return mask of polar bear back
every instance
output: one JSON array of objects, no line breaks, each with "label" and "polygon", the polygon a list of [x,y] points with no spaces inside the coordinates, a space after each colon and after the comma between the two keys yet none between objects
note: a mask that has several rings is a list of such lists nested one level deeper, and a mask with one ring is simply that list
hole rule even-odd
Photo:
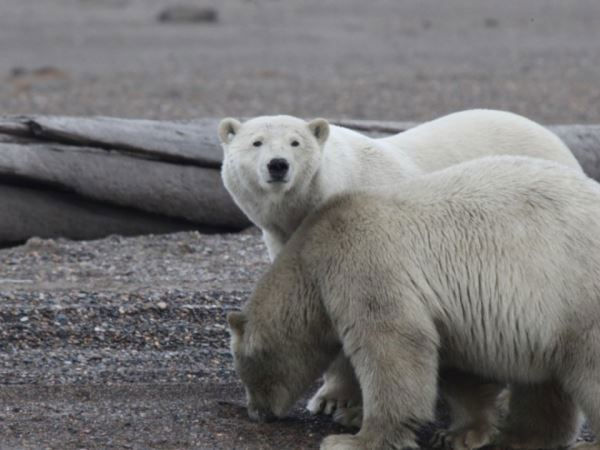
[{"label": "polar bear back", "polygon": [[409,177],[444,169],[453,165],[479,158],[500,155],[533,157],[557,162],[577,170],[582,169],[570,150],[559,138],[544,127],[524,117],[504,111],[477,109],[454,113],[426,123],[390,137],[374,139],[344,127],[331,126],[330,138],[324,149],[321,178],[323,190],[323,199],[328,199],[333,194],[376,187],[393,186]]},{"label": "polar bear back", "polygon": [[502,155],[529,156],[559,162],[575,169],[581,170],[580,166],[569,149],[559,138],[544,127],[522,116],[503,111],[476,109],[454,113],[429,122],[383,140],[401,149],[424,172],[430,172],[448,167],[466,161],[487,156]]}]

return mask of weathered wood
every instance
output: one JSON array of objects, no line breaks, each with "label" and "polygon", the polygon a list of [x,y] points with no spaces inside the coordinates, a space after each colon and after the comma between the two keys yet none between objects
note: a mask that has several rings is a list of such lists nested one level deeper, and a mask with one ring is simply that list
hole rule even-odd
[{"label": "weathered wood", "polygon": [[238,229],[248,226],[249,222],[237,207],[223,186],[219,171],[209,168],[176,164],[145,159],[89,147],[78,147],[59,144],[32,144],[26,145],[0,143],[0,181],[20,179],[25,182],[38,184],[61,191],[72,192],[85,198],[174,218],[185,219],[194,223],[214,227]]},{"label": "weathered wood", "polygon": [[[129,235],[136,235],[154,233],[164,233],[183,230],[198,229],[202,230],[202,227],[192,223],[140,212],[127,208],[121,208],[86,200],[72,194],[43,190],[20,186],[0,185],[0,210],[2,214],[0,218],[0,245],[3,246],[24,241],[33,236],[45,238],[66,237],[73,239],[94,239],[112,234]],[[207,227],[206,231],[215,231]]]},{"label": "weathered wood", "polygon": [[[112,233],[129,234],[170,231],[189,228],[219,230],[242,229],[250,224],[223,187],[219,172],[223,157],[216,131],[218,119],[205,119],[183,122],[166,122],[98,117],[19,116],[0,118],[0,244],[24,239],[35,235],[48,237],[62,235],[73,238],[96,238]],[[571,149],[588,175],[600,181],[600,126],[596,125],[549,126]],[[404,131],[417,124],[408,122],[391,122],[340,120],[334,123],[374,136],[383,136]]]},{"label": "weathered wood", "polygon": [[65,236],[77,239],[99,238],[112,233],[127,234],[156,233],[186,229],[217,231],[239,230],[251,224],[236,206],[223,186],[219,171],[222,159],[222,151],[215,133],[217,120],[202,120],[186,123],[104,118],[89,118],[20,116],[0,118],[0,185],[3,198],[0,202],[0,244],[22,240],[32,236]]},{"label": "weathered wood", "polygon": [[561,126],[550,126],[549,128],[559,136],[566,144],[570,148],[588,176],[596,180],[600,181],[600,125],[563,125]]},{"label": "weathered wood", "polygon": [[134,154],[138,156],[172,162],[216,168],[220,167],[223,155],[215,132],[218,121],[214,119],[198,120],[191,123],[125,119],[105,117],[22,116],[0,118],[0,133],[25,137],[46,142],[53,142],[111,150]]},{"label": "weathered wood", "polygon": [[380,121],[345,119],[341,119],[339,120],[332,120],[331,123],[347,128],[375,137],[381,137],[396,134],[405,131],[419,124],[416,122],[402,122]]}]

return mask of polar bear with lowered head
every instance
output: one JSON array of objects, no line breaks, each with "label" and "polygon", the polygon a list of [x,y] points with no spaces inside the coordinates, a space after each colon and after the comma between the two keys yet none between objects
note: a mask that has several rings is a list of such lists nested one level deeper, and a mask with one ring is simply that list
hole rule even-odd
[{"label": "polar bear with lowered head", "polygon": [[[600,186],[581,173],[552,162],[523,157],[494,157],[475,160],[398,184],[398,190],[338,195],[306,218],[259,283],[243,311],[228,315],[236,369],[246,388],[249,416],[261,420],[283,416],[342,349],[354,368],[363,393],[363,420],[359,434],[330,436],[323,441],[321,449],[400,449],[414,445],[415,430],[433,420],[440,371],[463,371],[472,375],[472,388],[477,392],[475,379],[488,390],[496,383],[498,393],[507,382],[514,388],[506,415],[493,445],[517,448],[545,448],[573,444],[578,431],[581,410],[594,431],[600,432],[600,206]],[[582,448],[600,449],[598,444],[583,444]]]},{"label": "polar bear with lowered head", "polygon": [[[270,116],[254,118],[242,124],[234,119],[224,119],[219,126],[219,136],[224,148],[223,181],[236,203],[255,224],[260,227],[272,261],[306,216],[334,194],[384,185],[395,185],[404,180],[469,160],[492,155],[522,155],[552,160],[582,170],[570,151],[557,136],[538,124],[516,114],[491,110],[469,110],[449,115],[386,138],[374,139],[346,128],[331,125],[321,118],[308,122],[291,116]],[[346,360],[339,358],[326,373],[324,385],[310,401],[308,407],[312,413],[324,412],[328,414],[361,401],[355,378]]]}]

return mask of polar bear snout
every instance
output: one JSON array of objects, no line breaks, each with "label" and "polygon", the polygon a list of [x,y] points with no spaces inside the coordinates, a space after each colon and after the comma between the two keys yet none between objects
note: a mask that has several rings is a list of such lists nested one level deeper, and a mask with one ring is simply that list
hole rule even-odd
[{"label": "polar bear snout", "polygon": [[248,414],[251,420],[262,423],[272,422],[276,420],[276,415],[268,409],[264,408],[259,408],[251,404],[248,407]]},{"label": "polar bear snout", "polygon": [[289,170],[289,164],[287,160],[283,158],[273,158],[267,163],[267,167],[270,178],[269,182],[284,182]]}]

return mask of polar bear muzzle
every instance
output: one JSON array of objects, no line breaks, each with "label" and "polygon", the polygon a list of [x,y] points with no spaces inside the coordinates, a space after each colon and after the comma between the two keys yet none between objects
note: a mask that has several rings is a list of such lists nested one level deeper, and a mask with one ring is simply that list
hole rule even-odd
[{"label": "polar bear muzzle", "polygon": [[270,178],[269,183],[278,182],[286,182],[285,178],[289,170],[289,165],[288,161],[284,158],[273,158],[268,162],[267,167],[269,174]]},{"label": "polar bear muzzle", "polygon": [[263,423],[274,422],[277,418],[275,414],[267,408],[260,408],[253,405],[249,404],[247,408],[250,419],[257,422]]}]

